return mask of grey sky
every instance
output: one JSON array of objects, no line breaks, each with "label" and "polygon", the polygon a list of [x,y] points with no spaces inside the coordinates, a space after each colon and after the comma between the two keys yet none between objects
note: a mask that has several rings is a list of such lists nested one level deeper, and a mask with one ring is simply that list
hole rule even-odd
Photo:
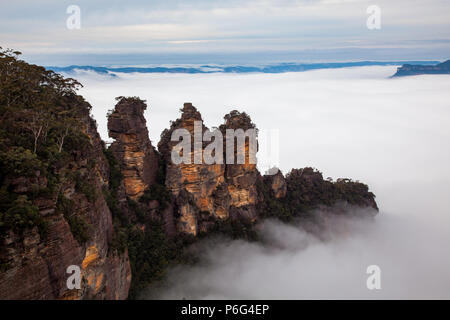
[{"label": "grey sky", "polygon": [[[102,60],[109,64],[182,63],[206,63],[217,62],[252,63],[252,56],[264,57],[253,61],[259,62],[281,60],[294,61],[356,60],[369,59],[377,60],[434,59],[441,60],[450,57],[450,0],[345,0],[217,1],[205,0],[183,1],[166,1],[66,0],[14,1],[0,0],[0,46],[22,50],[27,58],[39,63],[50,64],[90,63],[99,65]],[[67,7],[74,4],[81,8],[81,30],[70,30],[66,29]],[[370,30],[366,27],[367,7],[374,4],[381,8],[381,30]]]}]

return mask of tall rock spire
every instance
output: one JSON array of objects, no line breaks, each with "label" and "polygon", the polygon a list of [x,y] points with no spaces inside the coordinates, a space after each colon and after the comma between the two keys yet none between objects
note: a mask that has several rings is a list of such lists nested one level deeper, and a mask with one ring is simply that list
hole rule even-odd
[{"label": "tall rock spire", "polygon": [[143,114],[147,106],[145,102],[137,98],[129,98],[119,97],[114,110],[108,117],[108,128],[109,136],[115,139],[110,148],[119,162],[124,181],[126,195],[133,199],[137,199],[143,194],[145,189],[155,182],[158,165],[158,158],[149,138],[145,119]]}]

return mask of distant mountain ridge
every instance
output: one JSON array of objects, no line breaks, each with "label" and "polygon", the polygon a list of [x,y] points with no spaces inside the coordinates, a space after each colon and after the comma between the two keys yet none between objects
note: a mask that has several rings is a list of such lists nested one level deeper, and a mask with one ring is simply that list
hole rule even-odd
[{"label": "distant mountain ridge", "polygon": [[433,65],[405,64],[398,68],[397,71],[393,76],[394,77],[406,76],[426,74],[450,74],[450,60]]},{"label": "distant mountain ridge", "polygon": [[380,66],[401,65],[410,64],[433,65],[440,61],[391,61],[387,62],[373,61],[359,61],[357,62],[345,62],[323,63],[283,63],[271,65],[259,66],[242,66],[238,65],[222,66],[213,65],[183,66],[165,66],[143,67],[116,67],[84,66],[74,65],[63,67],[49,66],[45,68],[55,72],[74,73],[78,70],[85,71],[93,71],[102,74],[108,74],[113,76],[117,73],[188,73],[192,74],[205,73],[270,73],[299,72],[317,69],[331,69],[351,67],[370,66]]}]

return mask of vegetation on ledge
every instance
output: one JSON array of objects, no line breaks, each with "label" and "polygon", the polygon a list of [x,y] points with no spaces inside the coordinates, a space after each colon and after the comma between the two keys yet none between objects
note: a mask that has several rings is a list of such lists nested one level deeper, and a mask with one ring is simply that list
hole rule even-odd
[{"label": "vegetation on ledge", "polygon": [[[0,246],[3,245],[3,238],[10,229],[20,236],[26,229],[37,227],[43,237],[48,227],[48,222],[40,215],[34,200],[40,198],[56,200],[62,184],[74,183],[89,200],[94,201],[95,193],[82,177],[72,177],[64,168],[80,154],[83,154],[89,145],[89,138],[86,133],[86,119],[90,111],[90,105],[80,96],[75,93],[82,86],[76,80],[62,76],[39,66],[29,64],[19,59],[20,52],[0,48],[0,232]],[[72,228],[77,230],[77,240],[85,242],[85,224],[64,214]]]}]

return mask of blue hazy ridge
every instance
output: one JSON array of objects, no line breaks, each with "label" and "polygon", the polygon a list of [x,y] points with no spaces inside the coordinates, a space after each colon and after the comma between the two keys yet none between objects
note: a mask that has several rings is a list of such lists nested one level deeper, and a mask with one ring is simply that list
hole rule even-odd
[{"label": "blue hazy ridge", "polygon": [[274,65],[258,66],[242,66],[236,65],[230,66],[210,65],[188,66],[180,66],[168,67],[164,66],[146,67],[114,67],[92,66],[84,66],[74,65],[63,67],[49,66],[45,68],[56,72],[73,73],[77,71],[92,71],[101,74],[108,74],[114,76],[115,73],[187,73],[192,74],[203,73],[270,73],[299,72],[317,69],[331,69],[351,67],[372,66],[384,66],[409,64],[422,65],[434,65],[440,61],[391,61],[387,62],[373,61],[360,61],[358,62],[345,62],[323,63],[283,63]]}]

